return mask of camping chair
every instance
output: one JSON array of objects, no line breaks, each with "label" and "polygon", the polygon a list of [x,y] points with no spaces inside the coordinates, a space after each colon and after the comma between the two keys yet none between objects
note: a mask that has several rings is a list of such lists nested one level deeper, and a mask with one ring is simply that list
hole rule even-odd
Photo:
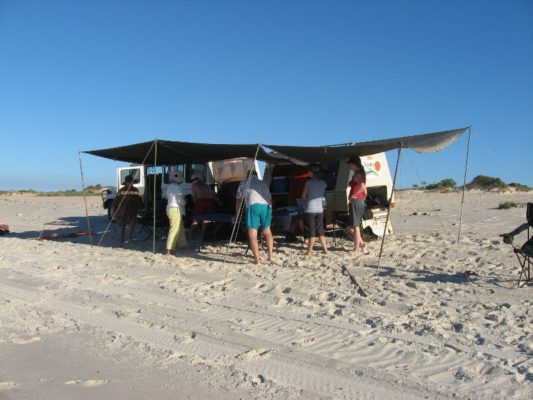
[{"label": "camping chair", "polygon": [[[346,240],[353,242],[354,239],[352,234],[347,230],[348,224],[348,212],[338,212],[334,214],[334,225],[333,229],[329,231],[333,234],[333,242],[334,246],[339,246]],[[363,216],[360,227],[361,231],[361,234],[365,240],[373,240],[377,239],[377,235],[375,235],[370,227],[362,228],[362,221],[374,218],[372,212],[368,207]]]},{"label": "camping chair", "polygon": [[353,236],[347,229],[348,212],[336,212],[333,216],[333,229],[330,230],[333,236],[333,246],[340,246],[346,240],[353,242]]},{"label": "camping chair", "polygon": [[531,268],[533,264],[533,238],[530,234],[530,228],[533,227],[533,203],[527,203],[526,215],[528,226],[527,230],[528,232],[528,240],[521,248],[515,247],[514,252],[518,260],[521,269],[518,282],[518,287],[522,287],[533,281],[533,278],[531,272]]},{"label": "camping chair", "polygon": [[[160,198],[156,203],[156,215],[155,228],[156,238],[160,239],[165,236],[169,226],[169,222],[165,212],[166,206],[166,200]],[[153,208],[147,208],[142,210],[137,216],[137,223],[140,227],[138,233],[146,233],[142,240],[145,240],[152,237],[154,229],[153,212]]]}]

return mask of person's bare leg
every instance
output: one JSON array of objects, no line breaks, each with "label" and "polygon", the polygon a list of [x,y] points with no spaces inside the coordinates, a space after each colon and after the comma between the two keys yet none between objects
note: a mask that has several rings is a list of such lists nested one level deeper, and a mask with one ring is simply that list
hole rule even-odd
[{"label": "person's bare leg", "polygon": [[121,224],[120,227],[120,239],[121,243],[124,243],[125,231],[126,226],[125,224]]},{"label": "person's bare leg", "polygon": [[305,232],[304,222],[302,218],[300,218],[297,220],[297,224],[300,230],[300,232]]},{"label": "person's bare leg", "polygon": [[313,251],[313,249],[316,239],[315,237],[309,237],[308,240],[307,251],[306,255],[312,255]]},{"label": "person's bare leg", "polygon": [[327,244],[326,243],[325,236],[323,235],[319,237],[319,241],[322,247],[322,253],[324,254],[328,254]]},{"label": "person's bare leg", "polygon": [[359,227],[355,227],[354,242],[354,251],[357,251],[361,245],[361,241],[362,241],[361,237],[360,228]]},{"label": "person's bare leg", "polygon": [[249,228],[248,227],[248,231],[249,245],[252,251],[254,258],[254,260],[255,264],[259,265],[260,264],[259,251],[257,237],[257,229]]},{"label": "person's bare leg", "polygon": [[136,221],[134,220],[132,220],[129,224],[128,228],[129,230],[129,240],[132,241],[133,239],[133,234]]},{"label": "person's bare leg", "polygon": [[353,239],[355,235],[353,227],[349,226],[347,226],[344,230],[348,235],[349,236]]},{"label": "person's bare leg", "polygon": [[266,228],[263,230],[263,234],[267,245],[268,259],[268,260],[272,260],[273,254],[273,236],[270,228]]}]

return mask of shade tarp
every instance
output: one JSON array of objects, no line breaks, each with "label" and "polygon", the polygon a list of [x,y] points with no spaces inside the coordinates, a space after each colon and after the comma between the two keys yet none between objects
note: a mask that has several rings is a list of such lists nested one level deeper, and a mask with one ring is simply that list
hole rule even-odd
[{"label": "shade tarp", "polygon": [[411,149],[419,153],[430,153],[440,151],[457,140],[468,128],[462,128],[458,129],[418,135],[407,136],[374,141],[358,142],[340,145],[320,146],[291,146],[265,145],[269,148],[275,151],[278,157],[299,160],[305,162],[315,162],[338,161],[347,159],[353,155],[364,156],[384,152],[402,147]]},{"label": "shade tarp", "polygon": [[[181,163],[202,163],[210,161],[215,161],[241,157],[254,158],[258,145],[256,144],[211,144],[173,141],[161,140],[157,140],[157,165],[169,165]],[[154,165],[156,161],[155,156],[155,141],[151,141],[124,146],[98,150],[86,151],[86,153],[105,158],[132,163],[143,164]],[[270,158],[263,148],[259,146],[258,159],[268,161]]]},{"label": "shade tarp", "polygon": [[452,130],[373,141],[358,142],[336,145],[314,146],[291,146],[247,144],[214,144],[159,140],[105,149],[86,151],[86,153],[114,160],[140,164],[154,165],[157,145],[157,165],[170,165],[182,163],[201,163],[242,157],[253,158],[257,154],[257,160],[273,162],[287,160],[293,162],[309,163],[314,162],[339,161],[345,160],[354,155],[364,156],[392,150],[400,147],[408,148],[420,153],[429,153],[439,151],[457,140],[468,128],[461,128]]}]

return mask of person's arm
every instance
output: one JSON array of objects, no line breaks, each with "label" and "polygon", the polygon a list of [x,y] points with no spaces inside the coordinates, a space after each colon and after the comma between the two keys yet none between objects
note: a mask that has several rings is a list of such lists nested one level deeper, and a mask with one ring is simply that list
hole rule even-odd
[{"label": "person's arm", "polygon": [[366,192],[366,186],[365,184],[361,182],[359,187],[356,191],[352,193],[351,197],[353,197],[363,192]]},{"label": "person's arm", "polygon": [[308,183],[306,182],[303,189],[301,197],[302,198],[304,199],[308,197]]},{"label": "person's arm", "polygon": [[236,196],[235,211],[236,211],[235,214],[238,215],[239,213],[239,211],[242,205],[244,194],[243,184],[242,181],[237,190]]},{"label": "person's arm", "polygon": [[238,198],[236,199],[235,210],[235,214],[238,215],[239,213],[240,208],[241,210],[243,200],[242,198]]},{"label": "person's arm", "polygon": [[272,196],[270,191],[267,185],[263,182],[263,183],[265,187],[266,194],[266,198],[265,200],[267,201],[268,205],[272,207]]},{"label": "person's arm", "polygon": [[351,194],[350,198],[352,198],[361,193],[365,193],[365,198],[366,196],[366,190],[367,192],[366,186],[365,179],[363,179],[358,175],[360,174],[356,174],[355,176],[354,174],[354,181],[357,182],[358,182],[359,186],[357,190],[352,193]]}]

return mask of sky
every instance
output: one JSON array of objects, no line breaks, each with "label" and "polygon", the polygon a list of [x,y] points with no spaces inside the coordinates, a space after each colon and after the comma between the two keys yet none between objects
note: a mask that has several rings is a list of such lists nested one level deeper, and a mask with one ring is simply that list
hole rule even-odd
[{"label": "sky", "polygon": [[[234,1],[0,0],[0,189],[22,189],[51,190],[81,188],[78,152],[157,139],[222,143],[271,143],[293,145],[318,145],[370,140],[472,126],[471,146],[467,180],[481,174],[533,186],[531,168],[533,141],[533,0],[405,1],[270,0]],[[398,182],[401,187],[449,178],[463,182],[467,135],[440,153],[420,155],[407,150],[401,160]],[[85,184],[114,184],[115,168],[125,164],[82,154]],[[392,169],[397,157],[394,152],[387,154]]]}]

